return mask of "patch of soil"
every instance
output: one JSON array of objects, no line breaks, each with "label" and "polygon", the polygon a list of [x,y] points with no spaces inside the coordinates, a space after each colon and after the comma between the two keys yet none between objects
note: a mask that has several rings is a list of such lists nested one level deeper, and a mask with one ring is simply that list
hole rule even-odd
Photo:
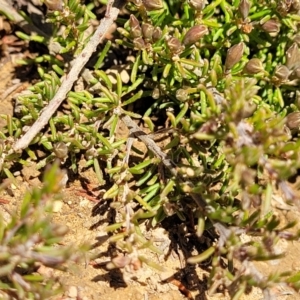
[{"label": "patch of soil", "polygon": [[[11,83],[12,78],[12,74],[14,70],[13,64],[10,62],[8,62],[1,65],[0,80],[0,96],[1,94],[0,101],[0,113],[4,115],[12,115],[13,111],[13,107],[10,95],[6,96],[6,92],[8,88]],[[2,128],[6,124],[6,120],[0,118],[0,128]]]}]

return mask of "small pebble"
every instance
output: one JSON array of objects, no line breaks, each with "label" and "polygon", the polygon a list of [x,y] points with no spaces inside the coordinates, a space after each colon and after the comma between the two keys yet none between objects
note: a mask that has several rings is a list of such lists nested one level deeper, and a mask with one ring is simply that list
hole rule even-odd
[{"label": "small pebble", "polygon": [[53,269],[48,267],[46,267],[42,265],[38,268],[37,272],[39,273],[39,274],[49,278],[53,275]]},{"label": "small pebble", "polygon": [[12,184],[10,186],[12,190],[16,190],[17,189],[16,185]]},{"label": "small pebble", "polygon": [[84,198],[80,201],[80,202],[79,206],[82,207],[88,207],[90,205],[90,201]]},{"label": "small pebble", "polygon": [[63,202],[58,200],[56,201],[54,201],[53,206],[52,212],[53,211],[55,213],[56,213],[60,212],[63,206]]},{"label": "small pebble", "polygon": [[76,287],[74,286],[70,286],[69,290],[68,291],[68,296],[72,298],[77,298],[78,292]]}]

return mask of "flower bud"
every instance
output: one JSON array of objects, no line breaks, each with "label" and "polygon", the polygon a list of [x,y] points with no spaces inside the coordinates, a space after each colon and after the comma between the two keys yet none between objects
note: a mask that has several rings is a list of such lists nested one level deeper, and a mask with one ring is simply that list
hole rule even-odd
[{"label": "flower bud", "polygon": [[131,14],[130,16],[129,23],[130,28],[130,32],[133,38],[137,38],[141,36],[142,34],[142,30],[139,24],[139,22],[135,16]]},{"label": "flower bud", "polygon": [[145,48],[145,43],[143,39],[144,38],[139,37],[137,39],[136,37],[133,41],[134,46],[135,48],[140,50]]},{"label": "flower bud", "polygon": [[56,156],[60,159],[63,159],[67,157],[68,153],[68,149],[67,145],[63,142],[58,142],[53,145],[53,151]]},{"label": "flower bud", "polygon": [[284,65],[280,65],[276,67],[274,74],[274,76],[282,82],[287,80],[290,74],[290,72],[288,68]]},{"label": "flower bud", "polygon": [[293,43],[291,47],[286,51],[286,64],[287,68],[291,69],[296,66],[300,63],[300,52],[297,43]]},{"label": "flower bud", "polygon": [[292,112],[286,116],[286,126],[291,130],[299,129],[300,125],[300,112]]},{"label": "flower bud", "polygon": [[152,37],[153,41],[155,42],[159,40],[162,36],[162,32],[160,28],[158,27],[157,26],[154,30]]},{"label": "flower bud", "polygon": [[189,0],[188,3],[190,6],[191,7],[200,12],[203,10],[206,4],[206,0]]},{"label": "flower bud", "polygon": [[183,49],[183,48],[180,42],[177,38],[173,37],[172,37],[167,40],[167,45],[172,53],[175,54],[176,54],[180,53]]},{"label": "flower bud", "polygon": [[300,8],[300,1],[299,0],[296,0],[292,1],[292,9],[295,11],[299,12]]},{"label": "flower bud", "polygon": [[152,92],[152,98],[156,100],[157,99],[159,99],[160,95],[161,94],[159,89],[158,88],[154,88]]},{"label": "flower bud", "polygon": [[270,34],[271,36],[275,36],[279,33],[280,29],[280,24],[277,19],[270,19],[262,25],[262,29],[266,32]]},{"label": "flower bud", "polygon": [[183,40],[183,44],[186,45],[190,45],[195,43],[201,38],[208,33],[208,30],[206,26],[202,25],[196,25],[189,29],[185,36]]},{"label": "flower bud", "polygon": [[250,8],[250,4],[248,0],[241,0],[239,5],[238,9],[243,19],[245,20],[248,16]]},{"label": "flower bud", "polygon": [[176,92],[176,96],[177,100],[182,101],[180,102],[184,102],[188,100],[188,96],[189,96],[188,92],[184,89],[178,89]]},{"label": "flower bud", "polygon": [[300,66],[296,68],[295,68],[289,78],[291,80],[300,79]]},{"label": "flower bud", "polygon": [[63,1],[61,0],[44,0],[44,2],[48,9],[54,11],[62,11],[63,9]]},{"label": "flower bud", "polygon": [[146,10],[149,11],[158,10],[163,8],[163,4],[162,0],[142,0],[143,3]]},{"label": "flower bud", "polygon": [[244,48],[244,44],[245,43],[241,42],[237,44],[228,49],[226,58],[225,63],[225,69],[228,70],[232,69],[233,66],[240,61],[243,55]]},{"label": "flower bud", "polygon": [[286,16],[289,11],[291,7],[291,5],[293,1],[289,0],[280,0],[282,1],[278,1],[277,7],[276,9],[279,14],[284,17],[285,16]]},{"label": "flower bud", "polygon": [[248,74],[253,75],[258,73],[264,70],[262,62],[257,58],[251,58],[247,63],[244,68],[244,72]]},{"label": "flower bud", "polygon": [[151,40],[153,35],[154,29],[155,28],[151,25],[147,23],[143,24],[142,25],[142,33],[144,38],[150,40]]}]

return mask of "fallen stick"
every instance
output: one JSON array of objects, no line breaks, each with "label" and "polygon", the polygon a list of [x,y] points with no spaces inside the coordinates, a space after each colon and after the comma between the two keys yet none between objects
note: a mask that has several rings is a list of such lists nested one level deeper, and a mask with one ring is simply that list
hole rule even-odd
[{"label": "fallen stick", "polygon": [[13,149],[16,151],[21,150],[27,148],[30,143],[34,138],[43,128],[47,124],[49,120],[64,100],[67,94],[71,89],[74,83],[78,78],[81,71],[90,58],[93,52],[95,52],[98,45],[102,40],[109,29],[117,18],[118,14],[124,3],[124,0],[109,0],[106,11],[106,15],[101,21],[99,26],[90,40],[78,57],[74,61],[74,63],[69,73],[67,74],[65,79],[62,83],[56,94],[50,102],[47,107],[45,107],[41,114],[34,124],[30,128],[13,146]]},{"label": "fallen stick", "polygon": [[44,32],[35,26],[34,24],[30,23],[26,20],[11,6],[7,0],[0,0],[0,12],[7,16],[8,19],[12,21],[28,34],[34,32],[37,34],[46,38],[50,37]]}]

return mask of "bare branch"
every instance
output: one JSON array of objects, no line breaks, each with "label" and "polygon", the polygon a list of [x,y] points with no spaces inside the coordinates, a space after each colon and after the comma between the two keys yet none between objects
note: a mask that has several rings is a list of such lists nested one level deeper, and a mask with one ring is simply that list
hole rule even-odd
[{"label": "bare branch", "polygon": [[0,12],[1,12],[7,16],[7,18],[13,21],[28,34],[34,32],[37,34],[46,38],[49,38],[46,33],[41,30],[35,26],[35,25],[28,22],[6,1],[8,0],[0,0]]},{"label": "bare branch", "polygon": [[71,89],[74,83],[78,78],[79,74],[83,68],[90,58],[93,52],[96,50],[97,46],[104,37],[106,33],[110,28],[112,26],[118,15],[120,10],[124,3],[124,0],[109,0],[107,7],[106,13],[105,17],[101,21],[101,23],[88,43],[81,53],[74,61],[74,63],[69,73],[66,77],[53,99],[50,102],[36,121],[24,136],[23,136],[14,144],[13,149],[16,151],[21,150],[27,147],[33,139],[43,128],[48,122],[51,117],[55,112],[66,97],[67,94]]}]

